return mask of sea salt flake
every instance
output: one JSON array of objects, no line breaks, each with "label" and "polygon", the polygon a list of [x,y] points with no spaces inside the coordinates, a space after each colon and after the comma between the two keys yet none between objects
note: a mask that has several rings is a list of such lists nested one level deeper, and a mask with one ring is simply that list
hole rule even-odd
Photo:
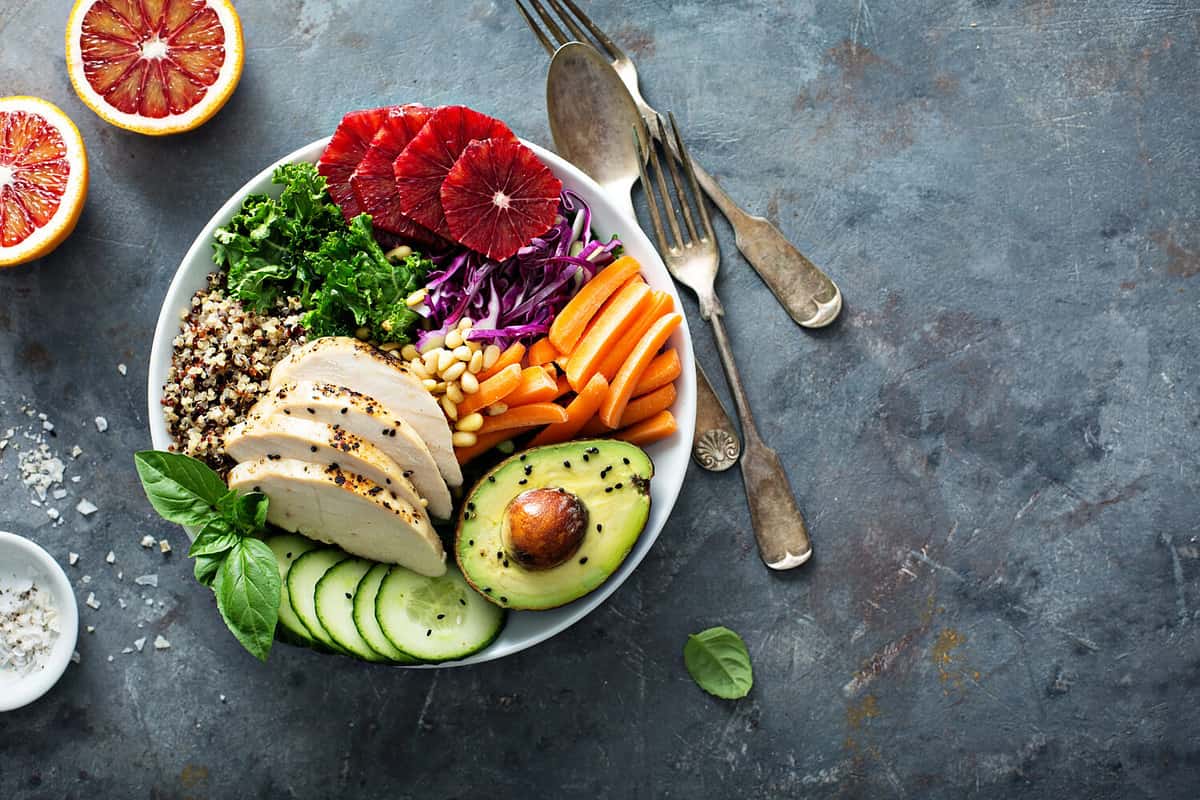
[{"label": "sea salt flake", "polygon": [[138,652],[142,652],[146,641],[146,637],[142,637],[134,640],[134,646]]},{"label": "sea salt flake", "polygon": [[158,587],[158,578],[157,574],[145,574],[147,575],[142,575],[135,578],[135,584],[143,586]]},{"label": "sea salt flake", "polygon": [[72,652],[71,659],[70,659],[72,663],[78,664],[81,662],[81,658],[80,654],[77,650]]},{"label": "sea salt flake", "polygon": [[79,554],[74,552],[70,552],[68,556],[68,561],[69,565],[73,566],[77,564],[79,560]]},{"label": "sea salt flake", "polygon": [[96,598],[94,593],[90,593],[84,603],[89,607],[94,610],[98,610],[101,605],[99,601]]},{"label": "sea salt flake", "polygon": [[169,649],[171,646],[170,642],[159,634],[154,641],[154,648],[157,650],[162,650]]},{"label": "sea salt flake", "polygon": [[123,363],[119,363],[117,366],[117,370],[119,374],[123,376],[127,375],[127,366]]},{"label": "sea salt flake", "polygon": [[126,601],[122,598],[117,598],[118,606],[122,609],[126,609],[127,605]]},{"label": "sea salt flake", "polygon": [[82,480],[80,476],[72,476],[70,480],[71,480],[72,483],[78,483]]},{"label": "sea salt flake", "polygon": [[108,430],[108,422],[106,418],[102,416],[96,416],[94,422],[96,427],[98,431],[102,433]]},{"label": "sea salt flake", "polygon": [[144,535],[140,541],[140,545],[144,548],[152,548],[156,543],[156,539],[151,535]]},{"label": "sea salt flake", "polygon": [[54,424],[47,420],[43,420],[42,425],[42,429],[47,432],[53,432],[55,428]]},{"label": "sea salt flake", "polygon": [[144,602],[146,606],[153,606],[154,602],[152,598],[145,598]]},{"label": "sea salt flake", "polygon": [[61,500],[67,497],[68,491],[62,488],[57,489],[53,490],[52,495],[53,499],[57,500]]},{"label": "sea salt flake", "polygon": [[109,564],[114,564],[116,561],[116,557],[114,552],[110,550],[105,557],[105,561]]},{"label": "sea salt flake", "polygon": [[92,580],[92,576],[84,574],[81,579],[84,584],[90,584]]},{"label": "sea salt flake", "polygon": [[162,539],[158,542],[161,553],[166,554],[170,553],[172,549],[170,544],[167,539]]},{"label": "sea salt flake", "polygon": [[134,649],[131,647],[126,647],[122,649],[121,653],[124,654],[130,654],[134,652]]},{"label": "sea salt flake", "polygon": [[84,516],[89,516],[97,511],[98,507],[85,498],[84,498],[77,504],[76,508],[77,512]]},{"label": "sea salt flake", "polygon": [[48,517],[52,520],[58,520],[61,516],[59,511],[56,509],[51,507],[46,509],[46,513]]},{"label": "sea salt flake", "polygon": [[108,662],[113,662],[114,660],[114,656],[110,655],[106,657]]},{"label": "sea salt flake", "polygon": [[90,634],[94,633],[96,629],[95,626],[89,625],[87,626],[86,627],[86,632]]},{"label": "sea salt flake", "polygon": [[[70,454],[73,459],[78,459],[83,453],[82,447],[76,445],[71,448]],[[72,480],[78,482],[78,477],[72,479]]]}]

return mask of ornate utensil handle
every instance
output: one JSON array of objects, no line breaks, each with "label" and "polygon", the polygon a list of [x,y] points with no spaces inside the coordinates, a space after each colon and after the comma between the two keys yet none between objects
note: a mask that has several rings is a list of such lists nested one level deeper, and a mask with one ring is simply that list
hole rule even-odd
[{"label": "ornate utensil handle", "polygon": [[701,366],[697,363],[697,403],[696,426],[692,455],[695,460],[702,468],[711,471],[725,471],[736,463],[741,452],[741,443],[730,418]]}]

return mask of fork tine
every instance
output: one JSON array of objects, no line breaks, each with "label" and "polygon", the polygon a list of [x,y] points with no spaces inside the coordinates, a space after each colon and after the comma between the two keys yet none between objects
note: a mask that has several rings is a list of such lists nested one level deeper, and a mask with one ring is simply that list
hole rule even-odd
[{"label": "fork tine", "polygon": [[678,154],[689,176],[698,211],[702,220],[706,235],[709,239],[715,242],[715,235],[712,228],[709,214],[695,172],[693,163],[681,137],[673,112],[668,112]]},{"label": "fork tine", "polygon": [[[664,144],[664,158],[667,162],[671,176],[671,181],[692,242],[699,238],[689,206],[686,189],[679,172],[675,155],[671,148],[662,117],[658,115],[657,120],[659,138]],[[695,199],[698,203],[700,199],[698,195]]]},{"label": "fork tine", "polygon": [[[655,145],[650,143],[650,157],[660,193],[665,209],[665,213],[676,247],[683,248],[684,242],[665,179],[665,174]],[[649,192],[649,186],[646,191]]]},{"label": "fork tine", "polygon": [[610,58],[615,60],[624,58],[625,54],[600,28],[596,26],[588,16],[583,12],[573,0],[561,0],[604,47]]},{"label": "fork tine", "polygon": [[556,49],[527,10],[520,0],[513,0],[526,23],[540,43],[549,55],[553,55]]},{"label": "fork tine", "polygon": [[[638,165],[642,184],[645,190],[649,210],[659,249],[664,252],[669,250],[657,202],[654,195],[654,188],[647,175],[646,166],[647,155],[642,143],[642,139],[639,135],[638,125],[633,125],[633,135],[635,146],[638,152]],[[648,137],[649,147],[653,147],[653,140]]]},{"label": "fork tine", "polygon": [[570,30],[576,41],[590,43],[586,34],[579,26],[568,12],[564,10],[557,0],[548,0],[550,5],[558,15],[561,20]]},{"label": "fork tine", "polygon": [[565,44],[570,40],[554,20],[554,19],[545,9],[539,0],[528,0],[559,45]]}]

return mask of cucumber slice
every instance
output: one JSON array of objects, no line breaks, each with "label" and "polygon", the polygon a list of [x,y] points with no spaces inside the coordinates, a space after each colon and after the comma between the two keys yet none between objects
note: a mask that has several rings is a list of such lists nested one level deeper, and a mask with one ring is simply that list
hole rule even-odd
[{"label": "cucumber slice", "polygon": [[357,558],[348,558],[327,570],[317,583],[314,594],[315,610],[322,626],[336,643],[351,654],[368,661],[381,661],[386,660],[375,652],[357,630],[353,619],[354,595],[359,583],[375,562]]},{"label": "cucumber slice", "polygon": [[423,661],[436,662],[459,659],[483,649],[499,635],[505,620],[505,610],[490,603],[472,589],[455,566],[451,566],[444,575],[436,578],[423,576],[399,566],[393,566],[382,580],[376,600],[376,617],[387,639],[399,649]]},{"label": "cucumber slice", "polygon": [[323,548],[312,550],[298,557],[293,563],[287,577],[287,586],[291,605],[296,615],[315,640],[340,654],[348,652],[338,644],[323,626],[316,612],[315,591],[318,582],[330,568],[350,557],[345,552],[337,548]]},{"label": "cucumber slice", "polygon": [[266,542],[276,556],[281,579],[281,595],[278,619],[284,631],[300,644],[314,645],[318,643],[297,616],[291,605],[287,585],[287,577],[293,562],[305,553],[318,547],[317,543],[297,535],[280,535],[271,537]]},{"label": "cucumber slice", "polygon": [[367,642],[371,649],[388,660],[398,663],[416,663],[416,659],[395,647],[383,633],[375,614],[376,600],[381,582],[390,569],[390,565],[376,563],[361,579],[354,594],[353,607],[354,624],[362,638]]}]

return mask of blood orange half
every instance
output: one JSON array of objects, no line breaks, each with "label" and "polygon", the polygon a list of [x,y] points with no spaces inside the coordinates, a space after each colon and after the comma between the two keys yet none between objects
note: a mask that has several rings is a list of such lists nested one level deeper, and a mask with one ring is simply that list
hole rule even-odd
[{"label": "blood orange half", "polygon": [[107,122],[146,135],[164,135],[194,129],[212,117],[228,100],[240,79],[244,55],[241,26],[237,13],[228,0],[76,0],[66,30],[66,53],[70,78],[81,100]]},{"label": "blood orange half", "polygon": [[399,110],[395,105],[376,108],[352,111],[343,116],[318,162],[318,172],[326,178],[330,193],[346,219],[350,220],[363,210],[356,199],[350,183],[351,177],[362,160],[376,132],[392,112]]},{"label": "blood orange half", "polygon": [[72,121],[57,107],[37,97],[0,97],[0,268],[24,263],[46,255],[61,243],[73,230],[84,204],[88,180],[87,160],[82,138]]}]

